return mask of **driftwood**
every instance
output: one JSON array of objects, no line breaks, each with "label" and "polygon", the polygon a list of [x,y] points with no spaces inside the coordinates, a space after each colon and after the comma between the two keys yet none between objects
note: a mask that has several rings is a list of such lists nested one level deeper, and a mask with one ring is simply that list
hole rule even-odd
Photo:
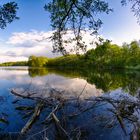
[{"label": "driftwood", "polygon": [[55,110],[52,110],[52,111],[47,117],[44,122],[47,122],[52,116],[52,114],[56,112],[59,108],[60,104],[56,105],[57,106],[53,109]]},{"label": "driftwood", "polygon": [[[113,122],[118,122],[120,125],[124,133],[127,134],[126,127],[125,129],[124,119],[128,119],[126,120],[133,122],[131,123],[135,123],[138,121],[137,118],[134,114],[134,110],[136,109],[140,109],[140,102],[138,101],[132,101],[126,98],[121,100],[114,99],[110,97],[105,97],[101,96],[103,97],[97,97],[93,99],[89,99],[86,101],[92,103],[92,105],[87,107],[88,108],[82,108],[79,112],[75,112],[70,114],[67,114],[67,117],[75,117],[89,110],[98,105],[102,105],[100,104],[101,102],[103,106],[106,103],[111,105],[111,108],[107,110],[110,111],[113,115],[113,119],[110,121]],[[67,103],[72,101],[77,102],[80,107],[80,95],[83,93],[83,89],[82,91],[78,98],[75,98],[67,100],[63,99],[63,97],[59,96],[60,97],[51,96],[44,99],[39,97],[34,97],[26,95],[21,94],[15,91],[16,90],[11,90],[11,93],[17,96],[24,98],[35,100],[38,102],[39,102],[35,109],[33,114],[32,116],[27,123],[23,128],[21,131],[21,134],[25,134],[36,120],[40,114],[43,107],[44,106],[47,104],[47,105],[51,105],[52,110],[43,122],[43,123],[48,122],[50,122],[50,120],[53,120],[60,135],[62,135],[67,139],[71,139],[69,134],[62,126],[59,120],[55,114],[63,107],[64,103]],[[136,132],[137,133],[139,129],[137,129],[137,131],[133,131],[131,135],[136,136]],[[112,123],[111,124],[110,126],[113,127]],[[81,131],[79,134],[80,137],[81,133]],[[109,124],[110,123],[106,124],[109,125]],[[85,86],[86,88],[86,85]]]},{"label": "driftwood", "polygon": [[53,102],[52,104],[51,100],[46,99],[39,97],[35,97],[29,96],[29,93],[28,95],[24,95],[20,93],[19,94],[16,90],[12,89],[10,92],[16,96],[27,99],[35,100],[40,102],[41,101],[47,104],[48,105],[53,105]]},{"label": "driftwood", "polygon": [[61,134],[65,136],[68,140],[72,140],[71,139],[69,135],[66,131],[61,125],[59,120],[53,112],[52,115],[52,116],[57,127],[60,134],[61,136]]},{"label": "driftwood", "polygon": [[44,102],[39,102],[36,107],[32,116],[23,128],[22,127],[21,133],[22,135],[26,133],[31,127],[35,121],[36,121],[40,114],[42,109],[44,106]]}]

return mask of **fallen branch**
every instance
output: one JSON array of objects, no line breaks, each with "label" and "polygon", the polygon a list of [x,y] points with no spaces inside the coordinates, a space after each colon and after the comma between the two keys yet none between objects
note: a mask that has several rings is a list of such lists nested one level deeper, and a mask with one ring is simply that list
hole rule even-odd
[{"label": "fallen branch", "polygon": [[71,139],[69,135],[66,131],[61,125],[59,120],[53,112],[52,115],[52,116],[57,127],[60,132],[60,134],[63,133],[65,137],[69,140],[71,140]]},{"label": "fallen branch", "polygon": [[50,100],[38,97],[33,97],[26,95],[22,95],[24,94],[19,93],[13,89],[12,88],[11,93],[14,94],[16,96],[27,99],[35,100],[40,102],[41,101],[50,105],[53,105]]},{"label": "fallen branch", "polygon": [[35,121],[36,121],[40,114],[43,107],[44,107],[44,103],[43,102],[39,102],[41,103],[38,103],[36,107],[33,115],[32,116],[23,128],[22,127],[21,133],[22,135],[26,133],[31,127]]},{"label": "fallen branch", "polygon": [[53,111],[52,109],[52,111],[47,117],[44,122],[47,122],[49,119],[50,118],[52,117],[52,114],[56,112],[60,106],[60,104],[58,104],[54,109]]}]

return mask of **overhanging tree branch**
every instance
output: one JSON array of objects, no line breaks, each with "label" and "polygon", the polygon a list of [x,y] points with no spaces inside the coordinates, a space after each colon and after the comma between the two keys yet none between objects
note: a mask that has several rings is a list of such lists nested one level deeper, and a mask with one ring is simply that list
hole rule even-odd
[{"label": "overhanging tree branch", "polygon": [[52,38],[53,42],[53,46],[54,52],[60,52],[64,55],[67,54],[66,48],[64,47],[63,42],[63,36],[66,32],[68,30],[72,31],[74,36],[75,36],[76,44],[75,46],[76,50],[76,54],[81,49],[85,50],[85,44],[80,41],[82,40],[80,34],[86,28],[94,31],[94,34],[99,29],[102,23],[97,17],[98,13],[108,13],[113,10],[109,8],[108,3],[103,0],[58,0],[53,0],[53,1],[49,3],[45,6],[45,10],[49,11],[51,14],[51,19],[53,30],[55,30],[55,32]]}]

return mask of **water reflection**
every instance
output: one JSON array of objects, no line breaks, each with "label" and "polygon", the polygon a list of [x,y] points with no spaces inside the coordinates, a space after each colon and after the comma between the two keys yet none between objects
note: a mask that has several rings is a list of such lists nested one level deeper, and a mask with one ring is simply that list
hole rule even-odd
[{"label": "water reflection", "polygon": [[[37,85],[36,86],[40,85],[45,84],[50,82],[50,86],[51,85],[56,81],[60,82],[64,81],[64,83],[59,84],[63,86],[65,82],[64,79],[71,80],[73,80],[68,83],[68,88],[70,83],[73,83],[73,85],[78,86],[79,85],[75,85],[77,83],[87,83],[92,86],[95,85],[96,89],[100,89],[104,92],[107,92],[115,90],[119,88],[120,88],[126,92],[130,93],[131,95],[135,95],[140,86],[140,73],[137,71],[131,71],[115,70],[117,71],[111,70],[105,70],[101,71],[94,69],[79,69],[81,70],[72,69],[56,68],[58,69],[46,68],[36,68],[18,67],[4,67],[0,69],[0,77],[9,80],[15,79],[13,81],[17,82],[17,84],[20,83],[28,84],[31,82],[31,78]],[[75,83],[74,84],[74,79],[75,79]],[[63,87],[67,87],[66,85]],[[49,80],[49,82],[46,81]],[[83,86],[82,84],[81,87]]]},{"label": "water reflection", "polygon": [[[1,106],[0,111],[0,140],[5,138],[22,139],[41,139],[48,138],[52,140],[59,139],[89,139],[102,140],[123,139],[128,140],[133,137],[137,137],[139,139],[138,135],[139,131],[139,98],[133,97],[138,91],[140,84],[139,72],[123,71],[118,72],[108,71],[98,71],[94,69],[89,70],[57,69],[39,69],[35,68],[33,69],[25,67],[11,67],[9,68],[0,68],[0,102]],[[14,89],[12,93],[10,93],[9,89]],[[109,94],[103,94],[103,92],[108,92]],[[9,132],[12,132],[9,136]]]},{"label": "water reflection", "polygon": [[81,70],[71,69],[58,68],[56,69],[29,69],[29,74],[31,77],[42,76],[56,73],[54,74],[60,75],[65,77],[74,78],[78,78],[85,79],[89,84],[93,85],[93,84],[95,85],[97,89],[101,89],[105,92],[107,92],[115,90],[119,88],[120,88],[126,92],[131,93],[129,94],[135,95],[140,86],[140,73],[137,71],[133,71],[115,70],[117,71],[111,70],[104,70],[102,71],[94,69],[79,69]]}]

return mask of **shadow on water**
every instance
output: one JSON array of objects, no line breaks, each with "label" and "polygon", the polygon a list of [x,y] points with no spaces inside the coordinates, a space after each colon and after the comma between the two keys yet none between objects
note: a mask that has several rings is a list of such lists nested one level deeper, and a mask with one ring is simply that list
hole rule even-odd
[{"label": "shadow on water", "polygon": [[[30,85],[28,89],[24,87],[19,87],[14,89],[14,86],[11,87],[12,89],[9,96],[13,96],[15,97],[11,104],[17,114],[21,120],[17,120],[20,122],[20,127],[12,133],[8,133],[8,128],[12,122],[9,121],[9,115],[3,111],[0,115],[0,124],[1,132],[0,139],[15,139],[22,140],[26,139],[31,140],[31,139],[42,140],[63,140],[67,139],[78,140],[92,140],[90,139],[99,140],[122,140],[140,140],[140,125],[139,123],[140,119],[139,115],[140,103],[140,98],[138,92],[140,85],[140,77],[139,72],[123,71],[101,71],[93,69],[88,70],[58,69],[45,69],[29,68],[28,72],[30,77],[42,77],[53,74],[60,75],[64,77],[71,78],[76,78],[85,79],[90,85],[94,84],[97,89],[101,89],[107,93],[97,97],[93,96],[83,98],[82,94],[87,94],[84,91],[86,87],[83,86],[78,94],[73,94],[69,91],[59,89],[48,85],[44,88],[37,90],[32,90]],[[71,94],[73,96],[68,96],[67,94]]]}]

